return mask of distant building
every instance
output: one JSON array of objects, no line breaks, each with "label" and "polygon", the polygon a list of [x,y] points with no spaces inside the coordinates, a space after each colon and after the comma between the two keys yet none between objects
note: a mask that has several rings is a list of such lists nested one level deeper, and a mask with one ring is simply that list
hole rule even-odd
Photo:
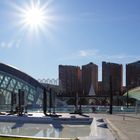
[{"label": "distant building", "polygon": [[82,68],[82,90],[84,95],[91,95],[89,96],[94,95],[97,93],[98,87],[98,66],[96,64],[90,63],[86,65],[83,65]]},{"label": "distant building", "polygon": [[140,86],[140,61],[137,61],[137,62],[126,64],[126,88],[130,89],[135,87]]},{"label": "distant building", "polygon": [[65,96],[76,96],[74,95],[78,92],[79,94],[80,88],[80,82],[81,74],[80,67],[76,66],[63,65],[59,65],[59,78],[60,82],[59,85],[63,92],[61,93]]},{"label": "distant building", "polygon": [[102,81],[98,81],[98,95],[102,95]]},{"label": "distant building", "polygon": [[110,93],[110,78],[112,81],[112,87],[113,95],[121,95],[122,93],[122,80],[123,82],[122,73],[122,65],[120,64],[112,63],[102,62],[102,81],[103,95],[109,95]]}]

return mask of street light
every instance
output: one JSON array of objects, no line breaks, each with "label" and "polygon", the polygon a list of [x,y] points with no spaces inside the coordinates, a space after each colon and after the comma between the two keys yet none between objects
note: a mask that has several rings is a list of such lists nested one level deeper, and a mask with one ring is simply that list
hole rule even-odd
[{"label": "street light", "polygon": [[112,86],[112,76],[110,74],[110,106],[109,113],[112,114],[112,109],[113,99]]},{"label": "street light", "polygon": [[129,89],[134,88],[134,82],[132,80],[128,86],[128,82],[126,85],[127,95],[127,109],[129,105]]},{"label": "street light", "polygon": [[128,109],[128,104],[129,94],[128,89],[129,91],[128,87],[126,88],[127,92],[127,107]]}]

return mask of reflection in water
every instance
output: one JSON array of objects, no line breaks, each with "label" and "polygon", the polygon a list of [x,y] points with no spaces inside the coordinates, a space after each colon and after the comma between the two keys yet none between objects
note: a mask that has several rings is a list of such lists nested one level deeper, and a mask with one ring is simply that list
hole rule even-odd
[{"label": "reflection in water", "polygon": [[88,136],[90,133],[90,125],[66,125],[58,123],[48,124],[41,124],[23,123],[8,123],[0,122],[0,134],[17,135],[28,136],[45,137],[51,137],[62,138],[67,137],[72,138],[77,137]]},{"label": "reflection in water", "polygon": [[23,126],[25,124],[23,123],[15,123],[11,128],[11,129],[15,129]]}]

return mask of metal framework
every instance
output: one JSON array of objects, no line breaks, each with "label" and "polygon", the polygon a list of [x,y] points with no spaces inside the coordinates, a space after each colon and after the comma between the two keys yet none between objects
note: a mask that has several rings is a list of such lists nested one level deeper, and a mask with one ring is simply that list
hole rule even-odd
[{"label": "metal framework", "polygon": [[[39,83],[34,79],[26,74],[12,67],[0,63],[0,109],[1,109],[5,108],[2,106],[9,106],[10,108],[11,102],[11,97],[12,93],[17,94],[19,89],[25,92],[26,94],[26,98],[27,106],[36,107],[42,107],[43,97],[43,93],[44,89],[42,85]],[[3,70],[6,69],[5,71]],[[15,74],[12,74],[13,73]]]}]

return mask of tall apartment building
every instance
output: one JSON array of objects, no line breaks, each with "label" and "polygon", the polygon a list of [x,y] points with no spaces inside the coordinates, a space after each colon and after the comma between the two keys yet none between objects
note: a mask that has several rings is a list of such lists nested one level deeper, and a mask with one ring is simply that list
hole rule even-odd
[{"label": "tall apartment building", "polygon": [[98,87],[98,67],[95,63],[94,65],[92,62],[86,65],[83,65],[82,68],[82,90],[84,95],[95,95],[97,93]]},{"label": "tall apartment building", "polygon": [[102,95],[102,81],[98,81],[98,95]]},{"label": "tall apartment building", "polygon": [[122,85],[123,79],[122,75],[123,69],[121,64],[112,63],[102,62],[102,85],[103,95],[108,95],[109,97],[110,91],[110,78],[112,82],[112,87],[113,95],[121,95],[122,93]]},{"label": "tall apartment building", "polygon": [[132,63],[126,64],[126,88],[129,89],[139,86],[140,86],[140,61],[136,61],[138,62],[134,62]]},{"label": "tall apartment building", "polygon": [[79,92],[80,88],[81,72],[80,67],[76,66],[63,65],[59,65],[59,77],[60,83],[59,83],[63,92],[63,95],[68,96],[75,96],[76,93]]}]

